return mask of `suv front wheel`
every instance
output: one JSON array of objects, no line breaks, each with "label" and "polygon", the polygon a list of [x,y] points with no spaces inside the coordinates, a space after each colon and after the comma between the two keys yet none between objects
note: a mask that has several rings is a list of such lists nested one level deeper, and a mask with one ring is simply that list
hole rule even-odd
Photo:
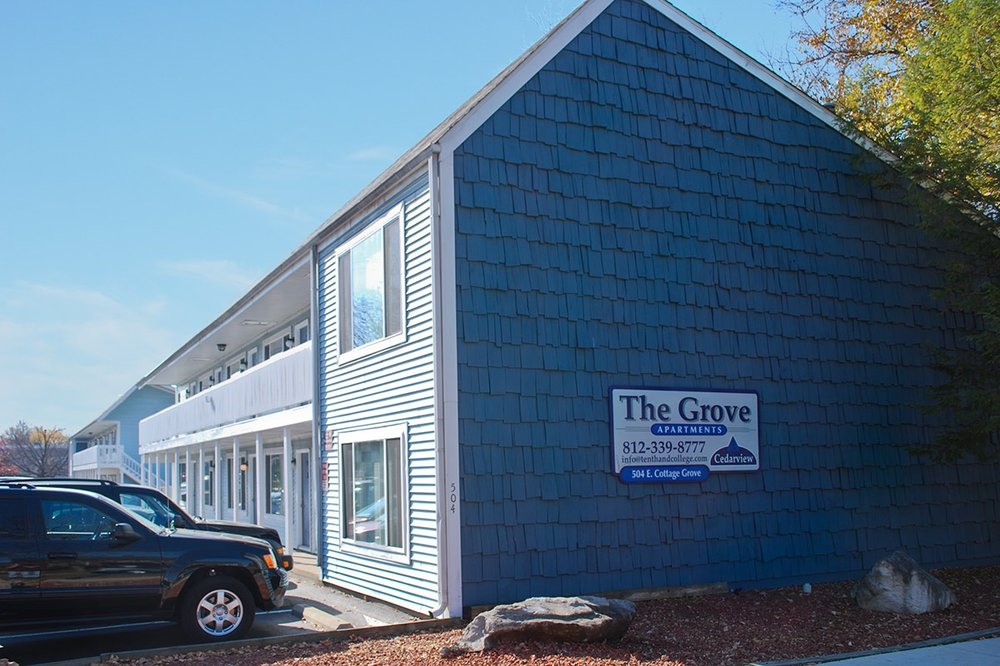
[{"label": "suv front wheel", "polygon": [[211,642],[242,638],[249,630],[254,621],[255,611],[254,599],[246,586],[237,580],[228,576],[218,575],[205,578],[195,583],[186,591],[179,608],[181,626],[188,637],[198,642]]}]

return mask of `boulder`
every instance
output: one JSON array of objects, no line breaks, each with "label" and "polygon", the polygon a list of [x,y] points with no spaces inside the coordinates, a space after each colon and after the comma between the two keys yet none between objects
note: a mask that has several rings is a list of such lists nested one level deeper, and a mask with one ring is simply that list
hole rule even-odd
[{"label": "boulder", "polygon": [[611,641],[620,639],[628,629],[636,611],[635,603],[625,600],[586,596],[582,597],[534,597],[518,603],[497,606],[476,616],[466,628],[461,638],[454,645],[440,649],[442,656],[454,656],[470,652],[480,652],[493,646],[498,639],[537,639],[582,642]]},{"label": "boulder", "polygon": [[901,614],[918,614],[944,609],[956,602],[955,593],[940,580],[925,570],[904,552],[897,551],[891,555],[878,561],[868,573],[853,589],[853,596],[859,606],[866,609]]}]

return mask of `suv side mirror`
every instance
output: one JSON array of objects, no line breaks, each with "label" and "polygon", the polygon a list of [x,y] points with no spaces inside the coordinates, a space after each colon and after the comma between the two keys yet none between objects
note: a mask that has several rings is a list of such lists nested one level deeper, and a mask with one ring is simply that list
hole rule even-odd
[{"label": "suv side mirror", "polygon": [[116,541],[125,541],[125,542],[137,540],[141,538],[130,523],[120,522],[114,525],[111,534],[112,539]]}]

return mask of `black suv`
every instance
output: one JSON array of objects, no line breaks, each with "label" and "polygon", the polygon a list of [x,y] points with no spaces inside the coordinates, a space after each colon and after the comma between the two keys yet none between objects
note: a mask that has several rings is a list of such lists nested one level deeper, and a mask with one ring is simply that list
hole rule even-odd
[{"label": "black suv", "polygon": [[61,629],[67,626],[101,626],[153,620],[175,620],[190,638],[202,643],[242,637],[251,628],[257,609],[269,610],[283,605],[288,573],[279,567],[272,547],[267,541],[236,535],[159,527],[102,496],[75,489],[33,485],[31,481],[0,482],[0,631]]},{"label": "black suv", "polygon": [[286,552],[276,529],[265,526],[224,521],[211,521],[193,518],[168,497],[156,489],[144,486],[121,484],[106,480],[74,478],[39,478],[25,480],[36,486],[53,486],[82,489],[102,495],[122,505],[158,526],[231,533],[264,539],[270,543],[278,556],[280,565],[289,572],[294,567],[291,552]]}]

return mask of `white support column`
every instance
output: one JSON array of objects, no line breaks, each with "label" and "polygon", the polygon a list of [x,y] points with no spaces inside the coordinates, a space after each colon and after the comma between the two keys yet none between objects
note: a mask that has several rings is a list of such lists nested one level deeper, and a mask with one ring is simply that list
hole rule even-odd
[{"label": "white support column", "polygon": [[173,453],[173,461],[171,478],[172,482],[172,498],[175,502],[180,503],[180,479],[179,468],[180,460],[179,451],[175,449]]},{"label": "white support column", "polygon": [[221,455],[221,445],[219,440],[216,439],[214,447],[214,463],[213,486],[213,499],[214,517],[217,521],[221,519],[221,507],[222,503],[221,490],[221,479],[224,472],[224,459]]},{"label": "white support column", "polygon": [[185,475],[184,482],[186,485],[185,500],[183,505],[189,514],[192,512],[194,505],[193,499],[194,489],[194,482],[196,475],[192,474],[192,457],[190,447],[185,449]]},{"label": "white support column", "polygon": [[229,490],[231,494],[233,514],[232,520],[238,522],[239,502],[239,445],[238,438],[234,437],[233,442],[233,449],[232,472],[231,481]]},{"label": "white support column", "polygon": [[254,478],[256,493],[255,491],[254,511],[252,515],[254,522],[261,524],[264,522],[264,517],[267,507],[265,502],[266,490],[264,486],[265,478],[264,470],[265,464],[262,433],[257,432],[255,438],[255,446],[256,466]]},{"label": "white support column", "polygon": [[103,436],[97,439],[95,454],[95,462],[96,468],[94,474],[94,478],[99,479],[101,478],[101,456],[100,454],[101,450],[100,446],[103,441]]},{"label": "white support column", "polygon": [[283,431],[282,503],[282,509],[284,513],[284,532],[282,536],[282,542],[286,547],[288,554],[292,553],[291,537],[293,533],[292,506],[292,469],[293,455],[290,430],[286,427]]},{"label": "white support column", "polygon": [[[195,504],[197,508],[197,515],[201,517],[205,517],[205,495],[204,491],[205,485],[205,481],[204,477],[205,471],[204,448],[204,444],[200,444],[198,449],[197,466],[197,472],[194,476],[198,490],[197,500]],[[190,492],[190,482],[189,484],[189,494]]]}]

